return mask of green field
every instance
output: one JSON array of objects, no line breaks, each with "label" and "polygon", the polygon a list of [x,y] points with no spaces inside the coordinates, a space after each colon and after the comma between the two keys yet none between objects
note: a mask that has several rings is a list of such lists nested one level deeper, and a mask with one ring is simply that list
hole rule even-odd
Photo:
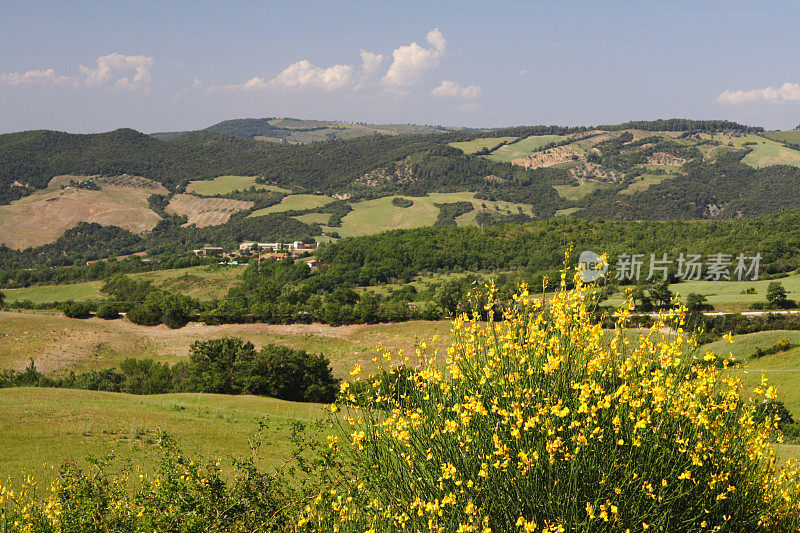
[{"label": "green field", "polygon": [[505,214],[522,212],[529,215],[533,214],[530,206],[511,202],[481,200],[475,198],[475,192],[459,192],[457,193],[433,193],[423,197],[405,197],[413,201],[413,205],[406,208],[398,207],[392,204],[393,196],[364,201],[351,204],[354,209],[343,218],[341,228],[323,228],[327,231],[336,231],[342,237],[372,234],[390,230],[430,226],[436,222],[440,209],[433,204],[464,201],[471,202],[475,210],[464,214],[456,218],[457,225],[474,225],[478,210],[486,209]]},{"label": "green field", "polygon": [[620,194],[633,194],[638,192],[642,192],[650,188],[651,186],[656,185],[666,180],[674,178],[676,174],[674,173],[669,173],[665,174],[644,174],[635,178],[633,182],[620,192]]},{"label": "green field", "polygon": [[515,159],[527,156],[547,145],[553,142],[563,140],[566,136],[558,135],[534,135],[512,144],[502,146],[487,156],[482,156],[491,160],[501,162],[510,162]]},{"label": "green field", "polygon": [[3,289],[7,303],[29,300],[37,304],[42,303],[57,302],[69,300],[96,300],[108,297],[99,291],[104,281],[92,281],[79,283],[56,285],[46,285],[29,287],[17,289]]},{"label": "green field", "polygon": [[[687,281],[670,285],[670,289],[684,297],[691,293],[698,293],[706,296],[710,304],[714,306],[716,310],[725,311],[743,311],[749,309],[750,304],[765,301],[767,287],[772,280],[744,281]],[[781,283],[786,290],[789,299],[800,300],[800,275],[794,275],[774,280]],[[607,301],[609,305],[618,306],[623,303],[624,292],[620,291]],[[741,294],[742,291],[751,287],[756,288],[757,294]],[[647,268],[643,267],[642,271],[644,276]]]},{"label": "green field", "polygon": [[796,129],[794,130],[778,131],[770,132],[766,132],[760,135],[776,141],[781,142],[785,142],[793,144],[800,144],[800,129]]},{"label": "green field", "polygon": [[310,421],[324,417],[323,406],[317,404],[288,402],[264,397],[199,394],[174,394],[141,396],[91,391],[37,388],[0,389],[0,427],[7,428],[0,433],[0,479],[19,476],[26,471],[42,479],[54,474],[49,467],[57,468],[66,460],[74,460],[83,466],[89,453],[99,458],[112,452],[120,462],[114,469],[126,463],[151,470],[157,456],[157,439],[162,430],[175,437],[187,452],[219,460],[230,470],[230,456],[249,456],[248,437],[254,434],[260,419],[266,419],[271,426],[259,455],[262,467],[273,467],[282,464],[293,447],[288,438],[292,421]]},{"label": "green field", "polygon": [[[130,274],[128,276],[135,279],[144,279],[152,281],[154,286],[161,289],[178,292],[202,300],[224,297],[230,288],[238,284],[237,280],[247,265],[209,265],[175,269],[162,270]],[[70,284],[33,286],[19,289],[6,289],[2,290],[8,303],[27,300],[37,303],[59,302],[69,300],[95,300],[107,298],[100,290],[104,282],[100,280]]]},{"label": "green field", "polygon": [[159,270],[129,275],[133,278],[150,280],[156,288],[177,292],[202,300],[225,297],[231,288],[239,284],[238,279],[247,265],[205,265],[180,269]]},{"label": "green field", "polygon": [[251,213],[248,217],[255,217],[275,213],[296,210],[302,210],[311,209],[324,206],[334,201],[334,198],[322,195],[302,194],[295,194],[284,197],[281,203],[265,208],[257,210]]},{"label": "green field", "polygon": [[493,137],[489,138],[480,138],[469,141],[449,143],[449,146],[462,150],[465,154],[473,154],[483,149],[490,149],[502,142],[508,142],[516,139],[516,137]]},{"label": "green field", "polygon": [[589,180],[582,178],[578,178],[579,185],[575,186],[569,184],[553,186],[561,197],[568,200],[577,201],[599,189],[608,188],[610,184]]},{"label": "green field", "polygon": [[256,177],[252,176],[236,176],[230,175],[217,177],[212,180],[190,181],[186,190],[193,193],[206,196],[211,196],[219,194],[226,194],[238,190],[246,190],[252,187],[260,189],[269,190],[285,193],[290,193],[290,190],[271,185],[260,184],[256,183]]},{"label": "green field", "polygon": [[[800,167],[800,152],[785,147],[780,143],[756,134],[747,134],[739,137],[720,134],[715,134],[714,138],[726,145],[731,144],[736,148],[750,148],[751,150],[742,160],[742,162],[754,168],[760,168],[772,165],[787,165]],[[745,143],[757,143],[752,145],[745,145]]]}]

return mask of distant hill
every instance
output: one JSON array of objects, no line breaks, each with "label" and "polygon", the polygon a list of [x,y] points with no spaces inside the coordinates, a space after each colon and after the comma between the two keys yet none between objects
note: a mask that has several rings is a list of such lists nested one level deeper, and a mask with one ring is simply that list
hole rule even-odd
[{"label": "distant hill", "polygon": [[[796,132],[765,132],[759,128],[724,121],[658,120],[592,127],[524,126],[490,130],[449,131],[431,126],[367,125],[271,118],[224,121],[208,129],[167,135],[166,141],[128,128],[89,136],[42,130],[0,135],[0,227],[10,231],[39,231],[40,236],[20,235],[0,240],[21,249],[26,244],[53,242],[64,229],[52,220],[119,225],[162,249],[178,249],[211,243],[310,237],[329,239],[428,225],[494,225],[563,216],[631,220],[712,219],[759,215],[800,208],[800,147]],[[197,188],[196,182],[223,176],[242,186]],[[181,215],[204,222],[194,229]],[[327,195],[326,202],[313,202],[309,195]],[[311,143],[309,135],[334,138]],[[135,210],[134,215],[123,213],[120,206]],[[267,137],[281,142],[261,142]]]},{"label": "distant hill", "polygon": [[[407,124],[383,124],[377,125],[362,123],[308,120],[280,117],[282,118],[270,117],[266,118],[250,118],[226,120],[203,129],[202,131],[221,133],[250,139],[288,144],[307,143],[338,139],[349,139],[367,135],[430,134],[456,131],[460,128],[452,128]],[[170,140],[188,132],[158,132],[150,135],[160,140]]]}]

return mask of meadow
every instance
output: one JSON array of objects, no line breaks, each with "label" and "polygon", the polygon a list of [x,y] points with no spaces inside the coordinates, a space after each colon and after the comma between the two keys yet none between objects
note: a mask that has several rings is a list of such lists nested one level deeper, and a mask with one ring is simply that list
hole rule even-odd
[{"label": "meadow", "polygon": [[[156,288],[175,291],[202,300],[224,297],[230,288],[238,284],[238,278],[247,265],[210,265],[128,274],[130,278],[150,280]],[[91,281],[69,284],[32,286],[18,289],[3,289],[7,303],[29,300],[36,303],[62,302],[68,300],[98,300],[108,297],[100,291],[104,281]]]},{"label": "meadow", "polygon": [[[691,293],[696,293],[704,295],[717,311],[745,311],[749,309],[751,304],[765,301],[767,287],[771,281],[776,281],[782,284],[786,290],[788,298],[800,301],[800,275],[795,274],[775,280],[739,281],[720,281],[692,280],[670,285],[670,290],[674,293],[678,293],[684,297]],[[624,289],[619,291],[607,301],[608,305],[617,306],[621,305],[624,299]],[[754,287],[756,292],[752,294],[742,294],[742,292]]]},{"label": "meadow", "polygon": [[257,430],[259,419],[269,422],[268,438],[258,454],[261,467],[277,467],[285,461],[293,447],[289,439],[292,422],[308,422],[324,417],[323,406],[311,403],[295,403],[264,397],[182,393],[142,396],[94,391],[39,388],[0,389],[0,427],[7,428],[0,433],[0,480],[19,478],[25,473],[34,474],[42,483],[56,475],[51,469],[70,459],[85,467],[88,455],[100,458],[113,453],[115,460],[112,467],[114,472],[126,465],[151,470],[157,461],[157,441],[161,432],[169,432],[186,451],[209,458],[218,458],[230,470],[230,456],[242,457],[251,455],[248,440]]},{"label": "meadow", "polygon": [[559,135],[534,135],[521,140],[515,143],[502,146],[484,157],[493,161],[508,163],[517,158],[525,157],[551,143],[563,140],[567,136]]},{"label": "meadow", "polygon": [[236,191],[241,191],[249,189],[253,187],[264,190],[269,190],[284,193],[289,193],[292,191],[276,186],[256,183],[256,177],[252,176],[239,176],[230,175],[226,176],[220,176],[212,180],[190,181],[186,189],[189,192],[205,196],[212,196],[220,194],[225,194]]},{"label": "meadow", "polygon": [[[439,209],[434,204],[438,203],[469,202],[473,204],[473,210],[456,218],[457,225],[476,225],[475,218],[480,210],[491,210],[502,214],[517,213],[521,207],[523,213],[531,215],[531,207],[527,205],[503,201],[492,201],[477,199],[473,192],[460,192],[456,193],[432,193],[423,197],[404,197],[412,201],[413,205],[403,208],[392,204],[393,196],[363,201],[351,204],[353,210],[344,217],[340,228],[323,228],[327,231],[335,231],[342,237],[365,235],[396,229],[406,229],[433,225],[437,220]],[[323,224],[328,219],[297,217],[302,221],[318,221]]]},{"label": "meadow", "polygon": [[509,142],[518,139],[515,137],[492,137],[488,138],[479,138],[468,141],[449,143],[449,146],[462,150],[466,154],[473,154],[481,150],[493,148],[502,142]]},{"label": "meadow", "polygon": [[[772,165],[787,165],[800,167],[800,152],[784,147],[783,145],[764,136],[756,134],[747,134],[740,137],[722,134],[715,134],[714,138],[726,145],[732,145],[736,148],[750,148],[752,151],[747,154],[742,160],[742,162],[754,168],[760,168]],[[745,143],[756,143],[746,145]]]},{"label": "meadow", "polygon": [[304,194],[293,194],[287,196],[278,204],[266,208],[255,210],[248,217],[256,217],[274,213],[297,210],[306,210],[324,206],[334,201],[334,198],[322,195]]},{"label": "meadow", "polygon": [[608,188],[609,184],[583,178],[578,178],[579,185],[574,186],[570,184],[558,185],[553,186],[561,197],[570,200],[577,201],[599,189]]}]

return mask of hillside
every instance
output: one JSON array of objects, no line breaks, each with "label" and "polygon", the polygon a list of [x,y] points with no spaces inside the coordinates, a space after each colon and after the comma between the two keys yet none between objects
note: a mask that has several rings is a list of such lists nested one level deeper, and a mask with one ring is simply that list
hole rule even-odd
[{"label": "hillside", "polygon": [[[350,139],[367,135],[432,134],[453,131],[458,129],[435,126],[427,126],[408,124],[375,124],[327,121],[269,117],[270,118],[251,118],[226,120],[205,128],[201,131],[220,133],[250,139],[287,144],[302,144],[321,141]],[[170,140],[188,132],[157,132],[150,135],[160,140]]]},{"label": "hillside", "polygon": [[[8,236],[0,241],[13,249],[52,244],[68,229],[81,222],[117,226],[144,240],[137,251],[182,252],[207,244],[231,246],[242,240],[314,239],[322,241],[395,229],[437,225],[489,225],[524,222],[561,215],[627,220],[708,219],[761,215],[800,207],[800,149],[790,132],[764,132],[758,128],[722,121],[663,120],[588,127],[540,126],[453,132],[440,128],[394,125],[375,126],[289,119],[244,119],[223,122],[205,130],[165,136],[166,141],[128,129],[99,134],[77,135],[42,130],[0,135],[0,226]],[[263,142],[255,138],[280,130],[289,136],[318,134],[328,139],[313,143]],[[359,136],[347,134],[369,130],[374,134]]]}]

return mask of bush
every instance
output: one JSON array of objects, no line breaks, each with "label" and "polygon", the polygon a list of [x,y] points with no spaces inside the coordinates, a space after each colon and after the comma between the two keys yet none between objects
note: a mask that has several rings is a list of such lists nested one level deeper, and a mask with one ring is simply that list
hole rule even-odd
[{"label": "bush", "polygon": [[[524,288],[505,311],[505,320],[484,322],[460,314],[454,321],[452,346],[443,360],[436,360],[424,349],[419,358],[387,369],[393,383],[378,377],[367,379],[368,398],[354,394],[345,383],[338,405],[344,412],[334,418],[345,440],[330,437],[345,472],[303,514],[299,523],[313,531],[423,531],[643,531],[797,531],[800,526],[799,472],[778,467],[769,440],[776,431],[768,414],[761,425],[754,421],[756,403],[774,398],[774,389],[761,385],[755,392],[755,403],[748,402],[737,380],[723,380],[714,365],[696,365],[683,332],[666,339],[659,331],[665,320],[636,335],[625,329],[627,311],[621,311],[619,328],[610,332],[593,323],[587,308],[588,291],[576,280],[573,291],[564,282],[547,309]],[[417,367],[415,372],[391,372],[405,365]],[[670,321],[674,327],[683,322],[679,317]],[[485,301],[495,301],[491,291]]]},{"label": "bush", "polygon": [[67,302],[62,308],[63,312],[66,317],[72,318],[85,319],[90,317],[94,306],[87,302]]},{"label": "bush", "polygon": [[394,206],[403,208],[407,208],[413,206],[413,201],[409,199],[401,197],[394,197],[391,202]]},{"label": "bush", "polygon": [[96,315],[101,318],[108,320],[120,318],[120,314],[118,306],[112,303],[106,303],[100,305],[97,310]]}]

